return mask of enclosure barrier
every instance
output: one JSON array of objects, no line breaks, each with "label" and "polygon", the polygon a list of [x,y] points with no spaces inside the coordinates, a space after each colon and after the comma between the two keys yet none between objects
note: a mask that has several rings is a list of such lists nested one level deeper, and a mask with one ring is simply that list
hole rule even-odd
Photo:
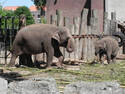
[{"label": "enclosure barrier", "polygon": [[11,17],[5,16],[0,16],[0,64],[6,64],[7,62],[7,58],[9,54],[9,52],[7,51],[11,50],[12,44],[13,41],[18,30],[19,26],[19,17],[13,17],[15,16]]},{"label": "enclosure barrier", "polygon": [[[63,17],[62,14],[63,14],[62,11],[58,10],[57,9],[57,13],[55,15],[51,15],[51,20],[50,18],[49,24],[52,24],[58,26],[64,26],[70,29],[70,32],[74,38],[75,42],[75,51],[71,53],[69,53],[64,49],[66,48],[60,48],[63,54],[66,61],[68,60],[69,61],[85,62],[90,62],[94,59],[95,55],[94,43],[98,38],[98,36],[103,35],[112,35],[112,33],[122,29],[117,28],[119,27],[118,26],[116,19],[116,14],[114,13],[111,14],[112,19],[110,20],[108,19],[107,14],[108,13],[104,13],[104,23],[103,32],[100,32],[99,22],[98,15],[98,10],[92,10],[90,20],[88,20],[88,9],[83,9],[81,16],[82,17],[75,17],[72,19],[68,17]],[[20,18],[18,17],[4,17],[0,16],[0,53],[0,58],[2,58],[0,63],[5,63],[5,65],[7,61],[8,51],[6,50],[10,50],[12,45],[12,43],[18,30],[20,29]],[[46,61],[46,57],[45,53],[42,53],[40,57],[42,58],[42,60]],[[119,54],[122,54],[123,50],[122,47],[119,52]],[[57,60],[55,57],[53,62],[57,62]],[[3,60],[4,58],[4,62]],[[91,22],[88,22],[89,21]]]}]

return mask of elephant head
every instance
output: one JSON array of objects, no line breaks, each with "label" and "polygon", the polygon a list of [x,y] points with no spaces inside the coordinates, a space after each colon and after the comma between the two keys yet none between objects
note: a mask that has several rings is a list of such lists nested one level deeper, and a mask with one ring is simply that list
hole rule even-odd
[{"label": "elephant head", "polygon": [[68,52],[72,52],[76,49],[75,48],[74,40],[71,34],[70,33],[69,29],[65,27],[58,27],[57,31],[53,36],[52,38],[56,39],[58,41],[59,45],[65,47]]},{"label": "elephant head", "polygon": [[106,48],[106,43],[101,41],[97,41],[95,44],[95,54],[96,56],[100,53],[104,52]]}]

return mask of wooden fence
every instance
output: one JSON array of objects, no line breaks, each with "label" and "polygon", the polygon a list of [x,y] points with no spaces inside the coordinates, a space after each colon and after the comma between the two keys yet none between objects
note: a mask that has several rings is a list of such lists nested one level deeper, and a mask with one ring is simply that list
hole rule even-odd
[{"label": "wooden fence", "polygon": [[[97,35],[101,34],[99,26],[99,22],[97,12],[99,11],[95,10],[92,10],[92,15],[90,19],[90,23],[89,27],[87,24],[88,14],[88,9],[84,9],[82,12],[81,17],[75,17],[72,19],[73,21],[68,17],[63,17],[62,15],[62,11],[57,10],[57,14],[53,15],[52,14],[50,18],[49,24],[51,24],[59,26],[64,26],[70,29],[70,32],[74,38],[75,42],[75,44],[76,48],[74,52],[69,54],[65,49],[66,48],[61,48],[61,52],[62,51],[66,61],[68,60],[69,61],[75,61],[82,62],[91,61],[93,60],[95,55],[94,52],[95,54],[94,43],[96,39],[97,41]],[[54,57],[54,61],[58,61],[55,59]],[[45,57],[44,53],[43,56]],[[44,59],[45,61],[45,58]]]},{"label": "wooden fence", "polygon": [[[62,51],[66,61],[68,60],[72,61],[85,62],[91,61],[94,59],[95,55],[94,42],[99,38],[96,36],[103,35],[112,35],[112,32],[114,32],[121,29],[118,29],[118,26],[116,22],[116,14],[114,13],[110,14],[112,15],[112,19],[110,21],[107,17],[107,13],[105,13],[104,18],[104,32],[100,32],[99,21],[98,16],[98,12],[97,10],[93,10],[91,11],[90,24],[88,26],[88,9],[83,9],[81,16],[82,17],[74,17],[72,20],[68,17],[63,17],[61,11],[57,10],[57,14],[53,15],[51,15],[50,23],[48,24],[51,24],[59,26],[64,26],[70,29],[70,32],[74,38],[75,42],[75,44],[76,48],[74,52],[69,54],[65,49],[66,48],[61,48],[61,52]],[[14,21],[15,23],[15,17],[0,17],[0,36],[1,48],[4,47],[4,48],[1,52],[5,53],[4,54],[0,54],[0,58],[4,58],[6,63],[7,55],[7,47],[11,47],[12,42],[16,34],[17,30],[19,30],[19,22],[15,27]],[[42,59],[40,59],[46,61],[46,57],[45,53],[42,53]],[[122,47],[121,50],[119,52],[120,55],[122,52]],[[56,57],[55,59],[54,57],[54,62],[57,61]],[[8,24],[8,20],[9,22],[11,25]],[[1,24],[4,22],[4,25]],[[37,55],[38,57],[39,58],[39,55]]]},{"label": "wooden fence", "polygon": [[[57,10],[57,13],[55,15],[51,15],[50,19],[49,24],[51,24],[59,26],[64,26],[69,28],[72,35],[74,37],[75,43],[76,48],[74,52],[69,54],[65,49],[66,48],[61,48],[61,52],[62,51],[66,61],[69,60],[67,61],[84,62],[90,62],[95,58],[95,54],[94,43],[97,39],[98,41],[98,36],[100,35],[104,36],[103,35],[107,36],[108,35],[112,35],[112,33],[118,30],[119,30],[116,21],[116,14],[114,13],[110,14],[112,15],[112,19],[110,20],[108,19],[107,14],[108,13],[104,13],[104,27],[103,32],[100,32],[99,22],[98,15],[98,11],[96,10],[92,10],[91,13],[90,21],[90,25],[89,26],[87,21],[88,17],[88,9],[83,9],[81,16],[82,17],[74,17],[72,20],[74,21],[71,21],[71,18],[67,17],[63,17],[61,11]],[[123,51],[121,46],[121,48],[118,54],[122,54]],[[44,53],[42,59],[46,60],[46,57]],[[57,62],[57,60],[58,59],[54,58],[54,62]]]},{"label": "wooden fence", "polygon": [[[67,17],[63,17],[61,11],[57,10],[57,14],[55,15],[51,15],[50,24],[53,24],[59,26],[64,26],[69,28],[70,30],[70,32],[74,37],[76,48],[74,52],[70,54],[63,48],[61,48],[62,51],[66,61],[67,60],[82,62],[91,61],[94,59],[95,55],[94,42],[99,38],[96,36],[103,35],[112,35],[112,33],[118,30],[117,24],[116,21],[116,13],[112,12],[111,15],[111,19],[110,21],[107,17],[107,13],[105,13],[104,18],[104,31],[102,32],[100,32],[99,22],[98,15],[98,11],[96,10],[92,10],[91,13],[90,21],[90,25],[87,24],[88,14],[88,9],[83,9],[81,16],[82,17],[74,17],[72,23],[69,21],[72,20]],[[122,47],[119,52],[119,54],[122,54]]]}]

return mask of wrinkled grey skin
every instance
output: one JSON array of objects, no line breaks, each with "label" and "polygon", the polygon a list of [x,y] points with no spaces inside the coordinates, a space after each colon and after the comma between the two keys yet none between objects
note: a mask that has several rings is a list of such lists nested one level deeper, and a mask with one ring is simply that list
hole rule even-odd
[{"label": "wrinkled grey skin", "polygon": [[100,57],[98,57],[101,62],[102,55],[103,57],[105,53],[105,55],[106,55],[108,63],[110,63],[112,59],[112,62],[115,62],[116,57],[119,50],[119,48],[118,41],[112,37],[110,36],[106,37],[105,37],[101,39],[96,41],[95,44],[95,55],[98,56]]},{"label": "wrinkled grey skin", "polygon": [[53,56],[57,57],[59,60],[58,67],[62,67],[62,63],[64,58],[59,48],[61,46],[66,48],[66,49],[69,53],[74,51],[74,41],[68,29],[64,27],[58,27],[53,25],[47,24],[34,24],[23,28],[18,32],[13,43],[12,50],[12,55],[9,66],[13,66],[15,65],[15,61],[18,56],[24,54],[37,54],[45,52],[47,55],[47,63],[49,68],[52,63],[53,57]]}]

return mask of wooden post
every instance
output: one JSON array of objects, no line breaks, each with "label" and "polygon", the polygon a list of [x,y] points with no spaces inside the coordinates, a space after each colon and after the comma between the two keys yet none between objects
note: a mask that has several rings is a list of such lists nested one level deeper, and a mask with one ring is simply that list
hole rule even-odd
[{"label": "wooden post", "polygon": [[57,15],[51,15],[51,17],[50,21],[51,19],[50,24],[57,25]]},{"label": "wooden post", "polygon": [[91,22],[90,22],[92,33],[93,34],[97,35],[101,33],[99,28],[100,24],[99,26],[99,21],[98,16],[99,18],[98,14],[98,10],[94,10],[94,8],[91,13],[92,14],[91,17]]},{"label": "wooden post", "polygon": [[[92,54],[91,53],[92,49],[91,44],[91,40],[90,36],[88,36],[87,41],[87,60],[90,61],[91,59]],[[91,28],[92,27],[88,26],[88,33],[86,34],[91,35]]]},{"label": "wooden post", "polygon": [[106,11],[104,14],[104,35],[110,35],[111,34],[110,25],[110,20],[108,18],[108,13]]},{"label": "wooden post", "polygon": [[[79,36],[80,24],[80,17],[75,17],[74,20],[74,28],[75,36]],[[79,47],[79,38],[76,38],[75,41],[76,46],[75,55],[75,59],[78,60],[79,58],[79,52],[80,54],[79,50],[80,52]]]},{"label": "wooden post", "polygon": [[[88,13],[88,9],[83,9],[81,19],[80,31],[80,35],[86,35],[87,33],[87,28],[88,30],[87,25],[87,19]],[[81,54],[80,52],[81,56],[81,59],[84,59],[86,62],[87,58],[87,40],[86,42],[87,38],[85,37],[83,38],[81,38],[80,41],[79,48],[80,46],[80,50]]]},{"label": "wooden post", "polygon": [[[68,17],[65,17],[64,20],[64,26],[68,28],[70,30],[71,27],[70,20]],[[64,51],[64,56],[66,60],[70,58],[70,54],[65,50]],[[70,33],[71,35],[71,30]]]},{"label": "wooden post", "polygon": [[[57,26],[64,26],[64,20],[63,22],[64,18],[62,15],[62,11],[58,10],[56,11],[57,15]],[[60,47],[60,49],[64,56],[64,52],[66,50],[62,47]],[[56,58],[54,58],[55,62],[57,62],[59,60]]]},{"label": "wooden post", "polygon": [[[73,53],[70,53],[70,60],[71,58],[74,62],[75,58],[75,52],[71,52]],[[74,35],[74,24],[71,24],[70,30],[72,35]],[[74,40],[75,40],[75,39],[74,38]],[[76,44],[75,43],[75,45],[76,45]]]},{"label": "wooden post", "polygon": [[111,20],[110,24],[111,30],[110,28],[111,34],[110,34],[111,36],[113,32],[116,32],[116,26],[117,28],[116,19],[116,14],[117,13],[113,12],[111,14]]},{"label": "wooden post", "polygon": [[64,26],[63,20],[62,11],[59,10],[55,11],[57,12],[57,26]]}]

